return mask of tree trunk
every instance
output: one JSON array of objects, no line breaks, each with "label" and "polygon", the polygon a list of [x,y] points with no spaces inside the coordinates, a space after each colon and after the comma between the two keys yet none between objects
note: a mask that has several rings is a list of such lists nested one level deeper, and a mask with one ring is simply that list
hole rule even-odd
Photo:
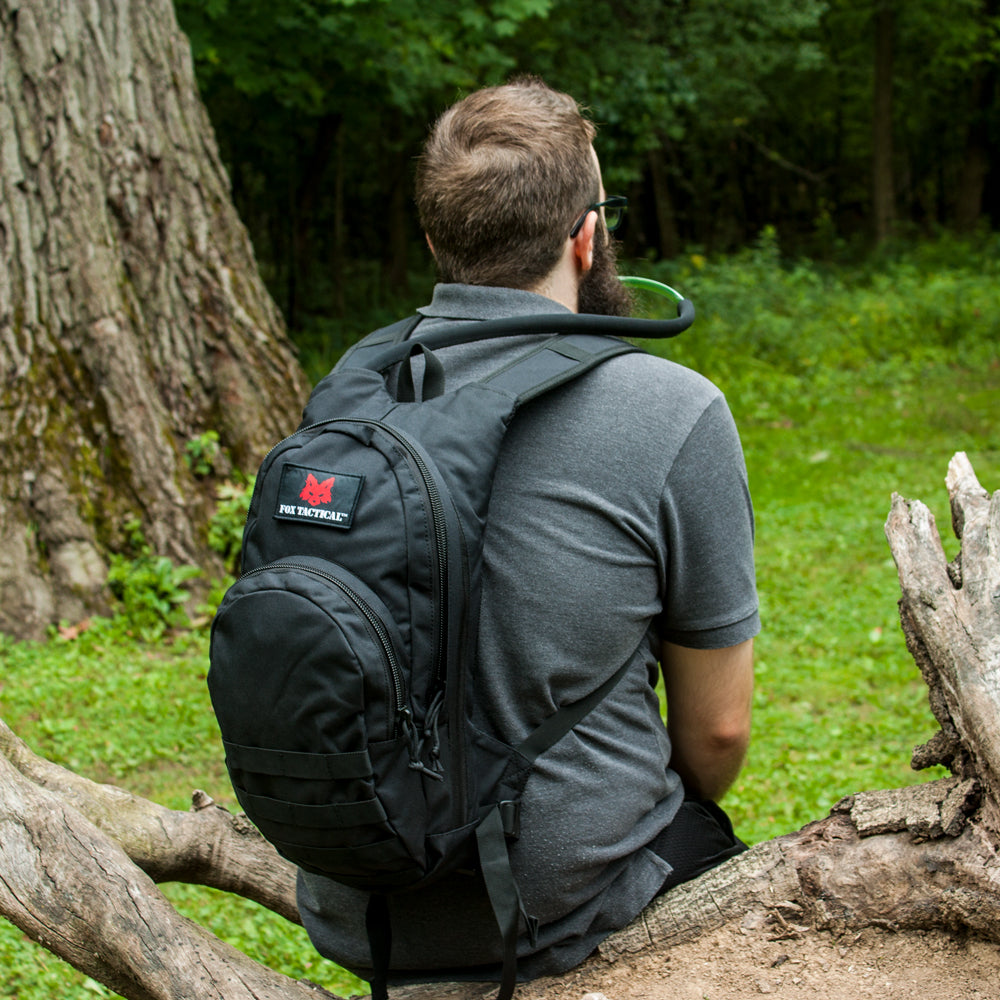
[{"label": "tree trunk", "polygon": [[[640,953],[665,963],[674,948],[727,925],[781,939],[867,928],[954,931],[1000,944],[1000,735],[996,722],[1000,709],[1000,490],[991,499],[978,483],[964,454],[952,459],[947,480],[961,556],[948,566],[933,519],[925,505],[894,496],[886,529],[902,587],[900,613],[909,646],[930,689],[931,708],[942,730],[913,756],[915,768],[945,762],[955,776],[905,789],[857,794],[838,803],[828,817],[761,845],[656,900],[630,926],[608,937],[588,962],[562,979],[530,986],[524,994],[562,997],[600,989]],[[151,880],[191,880],[240,893],[295,921],[293,868],[260,839],[243,817],[234,817],[197,792],[191,813],[172,812],[108,786],[98,785],[37,757],[0,722],[0,912],[37,941],[127,997],[146,1000],[265,997],[274,1000],[321,995],[314,987],[276,975],[176,915]],[[393,990],[394,1000],[478,1000],[496,989],[482,984],[432,984]]]},{"label": "tree trunk", "polygon": [[[409,291],[408,263],[409,253],[409,231],[408,222],[410,198],[413,182],[411,169],[412,153],[408,148],[398,148],[398,141],[389,141],[383,151],[383,190],[390,192],[387,207],[387,230],[381,270],[383,283],[389,290],[390,297],[396,297]],[[394,137],[404,135],[404,123],[400,114],[393,114],[389,121],[389,132]]]},{"label": "tree trunk", "polygon": [[234,210],[209,123],[197,96],[187,41],[176,26],[170,0],[0,0],[0,368],[4,382],[0,431],[0,630],[34,636],[59,619],[76,620],[103,605],[107,555],[126,548],[128,521],[138,518],[151,549],[182,563],[210,565],[204,527],[214,496],[213,482],[197,480],[184,462],[186,441],[214,429],[233,463],[249,468],[297,416],[308,387],[284,334],[281,318],[258,278],[252,248]]},{"label": "tree trunk", "polygon": [[878,0],[875,16],[874,99],[873,126],[873,211],[876,242],[881,242],[890,235],[896,218],[893,170],[893,100],[894,12],[887,0]]},{"label": "tree trunk", "polygon": [[668,161],[665,148],[662,146],[649,152],[648,161],[659,235],[659,253],[664,258],[671,259],[680,253],[681,243],[677,225],[676,213],[668,176]]},{"label": "tree trunk", "polygon": [[989,115],[996,99],[998,74],[994,65],[976,70],[970,85],[970,101],[972,118],[966,134],[965,151],[956,195],[955,214],[955,226],[961,232],[974,232],[983,214],[983,197],[992,165],[989,120]]},{"label": "tree trunk", "polygon": [[291,265],[295,272],[294,286],[296,293],[289,306],[289,323],[295,328],[301,325],[303,315],[314,298],[311,294],[313,249],[311,237],[316,227],[315,218],[317,204],[331,157],[341,148],[342,115],[330,113],[316,119],[311,148],[300,170],[294,172],[300,177],[294,199],[293,222],[293,252]]}]

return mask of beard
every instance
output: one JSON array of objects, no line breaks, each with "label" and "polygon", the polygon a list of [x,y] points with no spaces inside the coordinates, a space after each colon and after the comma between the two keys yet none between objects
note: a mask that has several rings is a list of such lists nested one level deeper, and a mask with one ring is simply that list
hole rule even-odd
[{"label": "beard", "polygon": [[617,267],[617,247],[610,239],[602,225],[595,229],[592,266],[581,279],[578,292],[578,312],[608,316],[628,317],[632,310],[632,296],[628,288],[619,282]]}]

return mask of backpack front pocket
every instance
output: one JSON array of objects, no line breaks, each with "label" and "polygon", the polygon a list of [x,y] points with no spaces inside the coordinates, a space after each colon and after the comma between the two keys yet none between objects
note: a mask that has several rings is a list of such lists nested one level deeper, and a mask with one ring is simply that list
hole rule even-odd
[{"label": "backpack front pocket", "polygon": [[244,575],[229,591],[213,623],[209,689],[224,741],[231,780],[244,811],[267,838],[296,863],[326,855],[333,863],[340,852],[370,846],[373,865],[392,868],[401,860],[400,852],[374,846],[397,836],[379,799],[368,747],[372,743],[408,744],[409,711],[402,648],[396,629],[377,596],[352,574],[325,562],[301,556],[294,561],[272,563]]}]

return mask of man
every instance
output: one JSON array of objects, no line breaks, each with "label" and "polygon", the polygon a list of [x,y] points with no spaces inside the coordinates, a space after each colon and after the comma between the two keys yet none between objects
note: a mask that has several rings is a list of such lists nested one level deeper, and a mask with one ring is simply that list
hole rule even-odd
[{"label": "man", "polygon": [[[489,512],[476,688],[477,724],[512,746],[561,705],[584,697],[627,659],[628,673],[602,702],[536,763],[523,794],[520,838],[511,844],[511,862],[528,912],[539,920],[537,939],[519,941],[520,975],[558,974],[583,960],[607,934],[629,922],[659,893],[744,849],[716,802],[739,773],[749,739],[753,638],[759,627],[752,561],[752,514],[738,435],[720,391],[695,373],[645,354],[626,354],[521,408],[504,440]],[[475,93],[444,113],[429,138],[418,169],[416,202],[442,277],[418,330],[445,323],[558,312],[628,313],[628,298],[619,282],[601,204],[605,199],[591,126],[571,98],[531,78]],[[496,978],[500,954],[495,922],[479,874],[457,871],[427,889],[391,898],[396,978]],[[299,884],[299,911],[318,951],[363,976],[372,968],[364,920],[367,895],[303,872]],[[440,351],[449,388],[494,371],[538,339],[529,335],[457,346]],[[668,725],[662,725],[655,687],[660,663],[668,701]]]}]

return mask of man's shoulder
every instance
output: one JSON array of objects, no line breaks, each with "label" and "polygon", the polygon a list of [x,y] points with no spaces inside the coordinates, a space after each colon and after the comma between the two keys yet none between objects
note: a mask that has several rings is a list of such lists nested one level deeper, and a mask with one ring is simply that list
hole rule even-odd
[{"label": "man's shoulder", "polygon": [[647,409],[661,410],[675,414],[684,411],[702,412],[717,400],[724,400],[722,391],[708,378],[696,371],[670,360],[645,351],[639,351],[612,358],[596,369],[590,383],[590,391],[606,400],[625,404],[630,401]]},{"label": "man's shoulder", "polygon": [[684,385],[713,396],[721,394],[719,388],[707,377],[695,370],[657,354],[641,346],[639,350],[622,355],[609,361],[607,365],[613,365],[623,374],[628,372],[631,377],[661,384],[673,384]]}]

